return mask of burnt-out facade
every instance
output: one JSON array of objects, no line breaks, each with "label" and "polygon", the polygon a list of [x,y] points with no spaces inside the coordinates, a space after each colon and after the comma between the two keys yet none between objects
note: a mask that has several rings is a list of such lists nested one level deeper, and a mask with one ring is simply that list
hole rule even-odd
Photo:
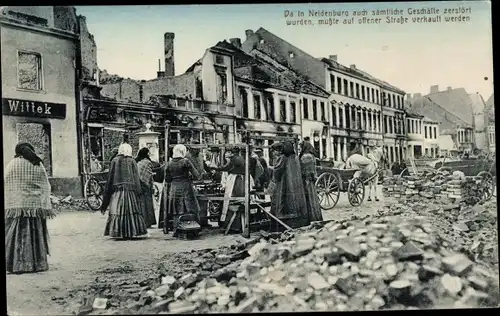
[{"label": "burnt-out facade", "polygon": [[4,167],[13,157],[16,143],[24,140],[33,144],[37,152],[42,158],[50,178],[53,193],[57,195],[68,195],[79,196],[82,192],[82,183],[81,179],[82,167],[80,140],[80,82],[95,75],[94,70],[82,67],[82,44],[84,40],[81,34],[82,25],[86,31],[84,18],[77,16],[75,8],[70,6],[9,6],[1,8],[0,16],[1,50],[2,105]]}]

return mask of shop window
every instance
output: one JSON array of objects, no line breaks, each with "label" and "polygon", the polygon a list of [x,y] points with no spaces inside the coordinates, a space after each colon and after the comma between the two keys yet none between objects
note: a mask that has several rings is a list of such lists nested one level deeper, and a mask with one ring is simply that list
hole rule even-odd
[{"label": "shop window", "polygon": [[22,89],[35,90],[43,90],[42,79],[42,58],[40,54],[27,52],[18,51],[18,87]]},{"label": "shop window", "polygon": [[91,172],[98,172],[102,171],[103,164],[104,160],[103,149],[104,151],[103,140],[103,129],[100,127],[89,127],[89,141],[90,165]]},{"label": "shop window", "polygon": [[17,138],[18,142],[27,142],[31,144],[34,148],[37,155],[41,158],[48,175],[52,177],[53,170],[52,166],[51,145],[51,128],[50,124],[28,123],[16,123]]}]

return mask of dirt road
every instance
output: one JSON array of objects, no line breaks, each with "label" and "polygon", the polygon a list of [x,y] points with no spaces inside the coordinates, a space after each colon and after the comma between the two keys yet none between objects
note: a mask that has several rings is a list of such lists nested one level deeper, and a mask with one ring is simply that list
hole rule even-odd
[{"label": "dirt road", "polygon": [[[113,271],[118,275],[145,273],[156,268],[156,264],[160,258],[170,253],[219,247],[246,241],[242,236],[236,235],[225,236],[221,234],[205,236],[196,241],[184,241],[172,239],[171,235],[165,235],[158,229],[151,229],[149,238],[132,241],[115,241],[103,236],[103,232],[106,216],[99,213],[79,212],[69,212],[60,214],[48,223],[51,241],[50,245],[51,255],[49,259],[50,270],[45,273],[17,275],[7,275],[7,300],[9,315],[21,314],[26,315],[50,315],[68,313],[68,306],[64,306],[62,298],[68,296],[68,290],[88,284],[98,276],[101,271]],[[377,208],[377,203],[365,202],[362,207],[351,208],[345,196],[341,196],[338,206],[330,211],[324,212],[325,219],[336,219],[349,217],[355,214],[359,216],[373,213]],[[128,267],[122,272],[116,272],[116,267]]]}]

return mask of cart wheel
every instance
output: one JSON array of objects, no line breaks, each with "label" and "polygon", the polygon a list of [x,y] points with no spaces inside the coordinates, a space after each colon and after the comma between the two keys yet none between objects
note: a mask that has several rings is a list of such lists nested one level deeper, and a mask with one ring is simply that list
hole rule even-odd
[{"label": "cart wheel", "polygon": [[353,178],[350,182],[348,188],[348,193],[347,191],[349,203],[353,206],[360,206],[362,203],[364,199],[365,195],[365,187],[361,180],[358,178]]},{"label": "cart wheel", "polygon": [[321,174],[319,178],[316,180],[315,187],[318,195],[320,206],[322,210],[329,210],[335,207],[338,202],[340,194],[340,182],[337,175],[327,172]]},{"label": "cart wheel", "polygon": [[222,203],[214,202],[215,201],[211,201],[207,204],[209,204],[208,209],[210,216],[216,216],[220,217],[221,213],[222,205]]},{"label": "cart wheel", "polygon": [[97,180],[95,178],[91,177],[86,182],[84,188],[86,202],[89,207],[93,210],[95,211],[99,210],[102,205],[103,199],[103,191],[101,186]]},{"label": "cart wheel", "polygon": [[153,196],[157,203],[158,202],[160,201],[160,193],[161,191],[158,184],[156,183],[154,183],[153,186]]},{"label": "cart wheel", "polygon": [[495,187],[495,183],[493,177],[490,172],[484,171],[483,171],[478,174],[478,177],[482,177],[482,181],[481,185],[482,185],[484,189],[483,198],[482,196],[484,202],[490,200],[494,193]]}]

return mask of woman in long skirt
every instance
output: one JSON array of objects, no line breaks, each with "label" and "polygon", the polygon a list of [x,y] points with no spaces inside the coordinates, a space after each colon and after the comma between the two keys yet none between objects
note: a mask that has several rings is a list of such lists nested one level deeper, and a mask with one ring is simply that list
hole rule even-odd
[{"label": "woman in long skirt", "polygon": [[[308,225],[310,222],[308,214],[304,188],[301,175],[300,161],[296,154],[292,143],[287,140],[282,143],[276,143],[272,146],[274,150],[278,151],[280,155],[273,167],[273,176],[271,208],[271,213],[280,219],[292,228],[296,228]],[[280,231],[284,229],[273,221],[273,225],[272,229],[275,231]]]},{"label": "woman in long skirt", "polygon": [[311,221],[323,221],[322,213],[318,196],[315,186],[316,176],[316,159],[314,155],[315,150],[311,143],[304,141],[301,145],[301,151],[299,157],[300,157],[302,178],[304,185],[305,194],[308,213]]},{"label": "woman in long skirt", "polygon": [[140,198],[142,207],[143,214],[146,222],[147,228],[150,228],[151,226],[156,224],[155,214],[153,200],[153,164],[149,156],[149,148],[142,148],[138,153],[136,160],[138,166],[141,183],[142,190],[142,194]]},{"label": "woman in long skirt", "polygon": [[109,214],[105,229],[104,235],[116,238],[128,239],[147,234],[147,226],[142,211],[141,203],[139,199],[142,191],[138,168],[136,162],[132,157],[132,147],[128,144],[124,143],[120,145],[118,155],[112,160],[103,199],[101,211],[104,215],[109,206]]},{"label": "woman in long skirt", "polygon": [[177,237],[177,230],[179,222],[179,216],[187,214],[194,214],[199,221],[200,208],[198,202],[191,177],[198,178],[199,174],[197,170],[186,156],[187,150],[184,145],[176,145],[173,149],[173,153],[172,160],[167,163],[165,169],[165,184],[164,188],[165,192],[164,199],[164,203],[162,203],[162,211],[167,213],[163,215],[165,219],[163,230],[166,235],[172,229],[174,237]]},{"label": "woman in long skirt", "polygon": [[4,186],[5,210],[5,236],[6,268],[7,272],[19,274],[45,271],[49,269],[47,258],[49,254],[49,238],[46,219],[51,218],[55,215],[51,209],[50,193],[51,189],[46,171],[41,160],[35,153],[33,146],[28,143],[19,143],[15,149],[15,158],[6,166]]}]

